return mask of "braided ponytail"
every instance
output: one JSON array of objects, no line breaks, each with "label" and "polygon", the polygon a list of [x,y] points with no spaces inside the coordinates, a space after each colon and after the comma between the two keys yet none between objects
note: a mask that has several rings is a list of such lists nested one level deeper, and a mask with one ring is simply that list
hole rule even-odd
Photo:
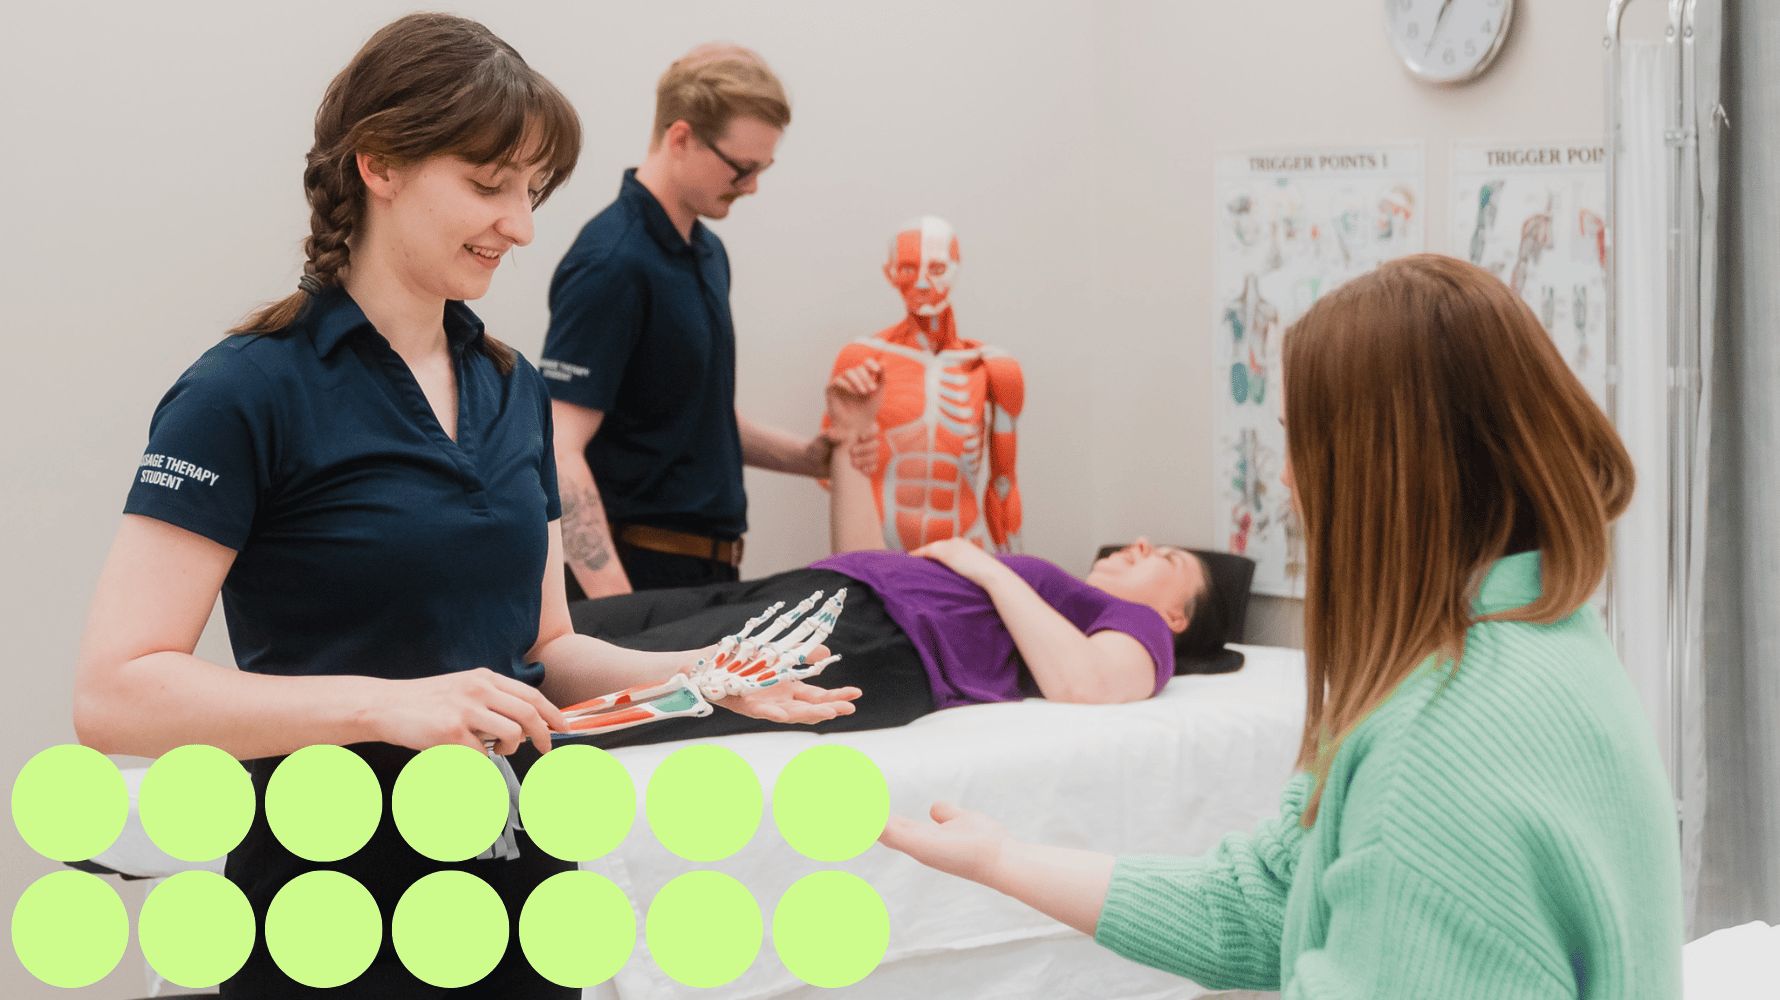
[{"label": "braided ponytail", "polygon": [[[532,147],[545,170],[544,187],[535,204],[541,204],[573,171],[582,141],[578,116],[561,92],[525,63],[514,49],[477,22],[452,15],[422,13],[399,18],[376,33],[328,86],[316,116],[314,144],[309,152],[302,182],[310,209],[310,234],[304,241],[304,289],[255,312],[229,334],[271,334],[284,330],[301,317],[311,298],[309,288],[338,288],[350,258],[349,241],[364,218],[366,190],[357,168],[357,155],[364,152],[401,167],[435,156],[452,154],[474,164],[507,164]],[[485,334],[480,348],[503,376],[511,372],[517,359],[512,349]]]}]

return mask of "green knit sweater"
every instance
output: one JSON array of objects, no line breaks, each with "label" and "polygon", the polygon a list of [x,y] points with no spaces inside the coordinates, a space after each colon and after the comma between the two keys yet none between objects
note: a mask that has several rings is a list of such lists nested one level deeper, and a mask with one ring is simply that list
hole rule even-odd
[{"label": "green knit sweater", "polygon": [[[1470,628],[1459,668],[1419,668],[1349,736],[1337,754],[1314,827],[1299,825],[1312,780],[1301,773],[1286,786],[1280,814],[1249,834],[1232,834],[1205,857],[1123,856],[1116,864],[1095,939],[1122,955],[1220,989],[1283,990],[1285,998],[1679,998],[1682,934],[1680,874],[1675,811],[1647,718],[1592,609],[1586,608],[1551,626],[1487,622]],[[1522,606],[1539,595],[1538,553],[1523,553],[1494,564],[1476,603],[1481,614]]]}]

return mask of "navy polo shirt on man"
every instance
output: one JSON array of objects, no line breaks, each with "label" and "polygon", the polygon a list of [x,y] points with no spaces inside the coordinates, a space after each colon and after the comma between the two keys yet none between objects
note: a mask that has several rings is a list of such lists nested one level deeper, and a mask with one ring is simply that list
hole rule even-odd
[{"label": "navy polo shirt on man", "polygon": [[540,364],[553,398],[604,413],[601,425],[585,453],[608,517],[615,524],[639,523],[725,539],[739,538],[747,529],[741,442],[735,414],[735,345],[729,305],[729,264],[720,239],[701,223],[694,222],[690,241],[683,239],[660,204],[627,169],[617,200],[587,223],[557,269],[550,290],[551,321]]},{"label": "navy polo shirt on man", "polygon": [[241,670],[284,675],[353,674],[406,679],[483,667],[536,684],[542,668],[526,665],[525,654],[537,641],[549,522],[560,517],[548,397],[542,377],[523,358],[503,377],[480,349],[483,325],[462,302],[447,302],[443,319],[458,385],[457,440],[447,437],[408,367],[343,289],[317,297],[299,320],[279,334],[228,336],[182,374],[160,403],[125,511],[175,524],[238,552],[221,590],[234,653]]}]

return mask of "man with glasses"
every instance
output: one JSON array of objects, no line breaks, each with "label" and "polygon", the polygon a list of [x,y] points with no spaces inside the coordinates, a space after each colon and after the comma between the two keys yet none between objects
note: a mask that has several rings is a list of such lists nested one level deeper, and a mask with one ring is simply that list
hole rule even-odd
[{"label": "man with glasses", "polygon": [[732,44],[701,45],[673,64],[659,81],[652,140],[641,167],[626,171],[617,200],[586,225],[557,269],[550,290],[551,322],[539,367],[550,382],[569,598],[738,580],[746,518],[742,465],[813,476],[825,476],[832,445],[820,435],[807,440],[750,421],[735,409],[735,345],[728,299],[730,268],[722,243],[699,219],[726,217],[734,200],[755,192],[791,114],[781,83],[757,55]]}]

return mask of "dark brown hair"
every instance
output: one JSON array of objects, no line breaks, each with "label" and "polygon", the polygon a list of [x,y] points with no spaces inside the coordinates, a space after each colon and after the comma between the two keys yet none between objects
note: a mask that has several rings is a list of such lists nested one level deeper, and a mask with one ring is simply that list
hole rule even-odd
[{"label": "dark brown hair", "polygon": [[[581,130],[577,114],[564,96],[522,59],[514,49],[477,22],[448,14],[418,13],[399,18],[374,34],[328,87],[315,117],[315,136],[302,181],[311,212],[311,232],[304,242],[305,271],[326,288],[337,286],[350,255],[348,240],[363,222],[367,193],[357,168],[356,155],[367,152],[395,166],[409,166],[435,156],[452,155],[474,164],[510,165],[519,154],[533,152],[546,171],[535,207],[570,176],[580,152]],[[306,308],[310,295],[301,291],[255,312],[230,334],[269,333],[287,328]],[[503,375],[513,370],[514,354],[506,345],[485,335],[481,348]]]},{"label": "dark brown hair", "polygon": [[[1393,260],[1343,286],[1316,303],[1284,336],[1283,369],[1288,449],[1306,545],[1305,645],[1309,699],[1298,764],[1317,775],[1317,788],[1301,821],[1313,824],[1325,779],[1340,742],[1422,662],[1435,655],[1458,668],[1468,627],[1481,620],[1552,623],[1576,611],[1593,592],[1609,563],[1609,522],[1625,511],[1635,482],[1631,462],[1612,426],[1562,359],[1529,307],[1499,279],[1465,261],[1429,254]],[[1541,555],[1542,596],[1525,606],[1478,617],[1472,604],[1488,566],[1503,555],[1537,549]]]}]

